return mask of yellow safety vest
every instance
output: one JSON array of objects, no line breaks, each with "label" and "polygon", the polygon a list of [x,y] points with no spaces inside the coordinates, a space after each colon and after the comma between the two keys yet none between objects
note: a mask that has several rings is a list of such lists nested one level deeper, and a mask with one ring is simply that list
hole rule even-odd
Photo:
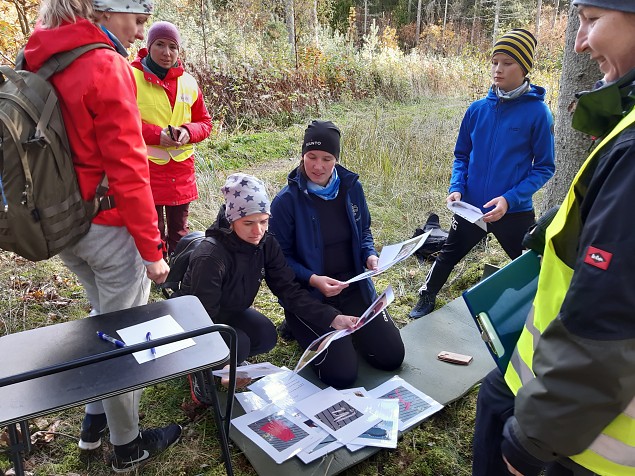
[{"label": "yellow safety vest", "polygon": [[[177,80],[177,91],[175,104],[173,110],[163,87],[146,80],[143,71],[133,67],[137,88],[137,100],[143,122],[156,125],[165,128],[169,125],[176,126],[191,122],[191,108],[198,96],[198,86],[195,79],[185,71]],[[178,162],[186,160],[193,154],[193,145],[188,143],[180,147],[163,147],[156,145],[148,145],[148,159],[159,165],[167,164],[171,159]]]},{"label": "yellow safety vest", "polygon": [[[505,374],[505,380],[515,396],[523,385],[535,378],[532,368],[533,356],[541,335],[549,325],[558,315],[573,276],[573,270],[558,257],[552,240],[568,226],[570,214],[578,212],[574,187],[602,148],[622,131],[635,123],[635,109],[626,116],[620,122],[589,156],[578,172],[563,203],[546,232],[546,244],[541,266],[537,292],[533,305]],[[635,398],[629,405],[626,410],[611,422],[585,451],[570,458],[578,464],[598,474],[609,476],[635,476]]]}]

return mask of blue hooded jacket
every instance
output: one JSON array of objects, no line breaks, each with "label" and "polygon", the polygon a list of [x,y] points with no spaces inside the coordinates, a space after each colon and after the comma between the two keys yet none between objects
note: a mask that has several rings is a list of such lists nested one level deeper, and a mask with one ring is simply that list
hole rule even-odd
[{"label": "blue hooded jacket", "polygon": [[499,99],[491,87],[487,96],[472,103],[467,110],[463,119],[454,151],[455,156],[449,192],[460,192],[464,201],[480,208],[485,213],[483,205],[495,197],[502,196],[508,201],[508,213],[528,211],[533,208],[532,197],[553,175],[555,170],[554,155],[553,116],[544,101],[545,89],[532,84],[525,94],[510,100]]},{"label": "blue hooded jacket", "polygon": [[[313,204],[312,199],[306,192],[307,180],[296,167],[288,176],[288,185],[281,190],[274,199],[271,206],[271,216],[268,231],[276,237],[289,264],[295,272],[297,280],[316,297],[323,301],[324,297],[319,291],[308,284],[310,278],[313,274],[324,275],[324,253],[318,213]],[[367,258],[372,255],[377,255],[370,227],[371,219],[364,193],[358,175],[337,164],[335,165],[340,181],[340,193],[346,193],[348,215],[352,231],[352,255],[356,266],[355,275],[364,272]],[[359,282],[362,291],[369,305],[375,298],[376,292],[370,278]]]}]

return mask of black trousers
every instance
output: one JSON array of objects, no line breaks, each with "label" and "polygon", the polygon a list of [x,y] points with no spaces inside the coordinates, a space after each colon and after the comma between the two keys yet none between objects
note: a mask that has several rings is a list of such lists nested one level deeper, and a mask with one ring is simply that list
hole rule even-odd
[{"label": "black trousers", "polygon": [[[481,385],[478,396],[473,446],[473,457],[472,476],[506,476],[510,474],[502,458],[501,446],[503,439],[503,428],[507,419],[513,415],[515,398],[505,381],[499,369],[495,369],[486,376]],[[545,469],[545,476],[594,476],[595,474],[567,458],[549,464]]]},{"label": "black trousers", "polygon": [[495,236],[508,256],[513,260],[522,254],[522,240],[529,227],[535,223],[535,215],[533,211],[513,213],[506,214],[498,221],[487,224],[487,232],[457,215],[453,216],[449,235],[440,253],[429,272],[422,290],[434,295],[438,293],[445,283],[454,267],[462,259],[490,232]]},{"label": "black trousers", "polygon": [[[389,314],[384,311],[365,326],[351,335],[334,341],[321,356],[316,359],[312,365],[314,370],[322,382],[336,388],[350,388],[357,379],[359,355],[374,367],[386,371],[392,371],[400,367],[405,356],[405,348],[398,329]],[[338,295],[327,299],[326,302],[346,315],[360,316],[371,303],[364,299],[357,283],[353,283]],[[318,337],[332,330],[331,328],[320,328],[285,310],[287,323],[301,347],[305,349]]]},{"label": "black trousers", "polygon": [[[239,364],[244,361],[249,357],[268,352],[274,348],[277,342],[277,332],[274,325],[269,318],[253,308],[250,307],[244,311],[233,313],[222,313],[214,319],[215,323],[219,323],[226,324],[234,328],[237,334],[237,363]],[[223,333],[221,335],[229,346],[229,337]]]}]

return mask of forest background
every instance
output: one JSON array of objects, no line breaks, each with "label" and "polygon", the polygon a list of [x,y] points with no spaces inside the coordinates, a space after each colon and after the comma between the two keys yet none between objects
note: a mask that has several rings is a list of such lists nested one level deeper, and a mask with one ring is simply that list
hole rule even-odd
[{"label": "forest background", "polygon": [[[157,0],[151,21],[168,20],[178,25],[184,40],[183,58],[187,69],[196,76],[215,124],[211,138],[197,147],[197,173],[201,198],[192,205],[191,229],[204,230],[213,220],[223,197],[218,191],[228,173],[241,170],[264,178],[272,196],[284,185],[286,174],[297,164],[303,129],[311,118],[333,119],[343,131],[343,165],[359,173],[368,197],[377,248],[409,238],[432,210],[438,213],[445,229],[451,217],[443,205],[451,170],[452,152],[462,115],[470,102],[484,95],[489,87],[489,56],[494,38],[511,28],[523,27],[535,32],[539,43],[531,81],[547,88],[547,104],[556,112],[569,2],[532,0],[172,0]],[[0,251],[0,335],[84,317],[90,308],[75,277],[56,258],[36,264]],[[470,475],[475,390],[407,434],[394,451],[383,451],[344,473],[350,475]],[[181,379],[146,389],[142,403],[145,427],[177,420],[185,426],[183,442],[147,467],[143,474],[224,474],[211,413],[190,412],[187,382]],[[26,466],[36,475],[107,475],[108,448],[92,456],[80,455],[75,444],[83,410],[78,408],[31,422],[36,444]],[[0,63],[9,65],[33,28],[39,4],[29,0],[0,0]],[[390,311],[400,328],[408,323],[407,313],[416,301],[416,291],[431,265],[413,259],[377,277],[378,291],[392,283],[396,296]],[[439,307],[479,280],[484,262],[502,266],[508,259],[494,240],[481,244],[457,268],[439,297]],[[280,342],[276,349],[259,360],[292,367],[301,353],[296,343]],[[254,304],[279,324],[282,314],[275,298],[265,288]],[[232,457],[237,474],[256,474],[236,448]],[[8,458],[0,453],[0,473],[10,467]],[[6,443],[6,434],[0,433],[0,450]],[[544,209],[538,193],[537,211]],[[151,299],[162,299],[156,289]]]}]

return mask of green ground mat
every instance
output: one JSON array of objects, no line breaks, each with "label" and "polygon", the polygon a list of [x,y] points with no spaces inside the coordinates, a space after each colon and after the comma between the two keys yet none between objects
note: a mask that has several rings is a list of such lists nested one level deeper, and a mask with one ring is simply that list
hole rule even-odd
[{"label": "green ground mat", "polygon": [[[458,298],[430,314],[410,323],[400,330],[406,349],[405,360],[399,372],[386,372],[377,370],[364,363],[360,365],[359,377],[355,385],[371,389],[384,382],[396,374],[415,387],[445,405],[462,397],[488,373],[495,365],[485,346],[462,298]],[[360,462],[381,450],[381,448],[367,447],[353,453],[343,447],[309,464],[305,464],[296,457],[278,465],[254,443],[232,427],[229,436],[243,452],[260,476],[293,476],[297,475],[326,476],[335,475]],[[468,366],[457,365],[439,361],[436,355],[442,351],[450,351],[473,356],[472,362]],[[311,369],[306,369],[300,374],[323,389],[322,385]],[[242,407],[237,402],[234,407],[234,417],[244,414]]]}]

